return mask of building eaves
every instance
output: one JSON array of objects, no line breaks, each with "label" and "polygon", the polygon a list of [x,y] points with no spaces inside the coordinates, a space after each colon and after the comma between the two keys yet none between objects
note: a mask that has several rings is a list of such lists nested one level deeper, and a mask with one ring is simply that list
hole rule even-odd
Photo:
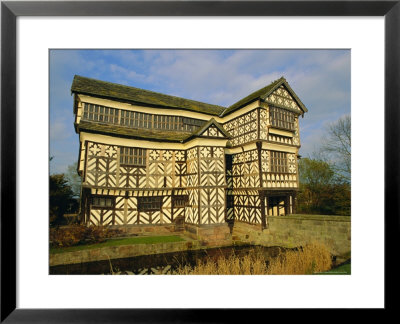
[{"label": "building eaves", "polygon": [[92,122],[82,121],[78,124],[76,124],[76,128],[77,132],[84,131],[92,133],[103,134],[105,135],[122,137],[135,139],[152,140],[167,142],[181,142],[193,133],[187,132],[182,132],[163,130],[156,130],[138,129],[121,126],[105,124],[98,123]]}]

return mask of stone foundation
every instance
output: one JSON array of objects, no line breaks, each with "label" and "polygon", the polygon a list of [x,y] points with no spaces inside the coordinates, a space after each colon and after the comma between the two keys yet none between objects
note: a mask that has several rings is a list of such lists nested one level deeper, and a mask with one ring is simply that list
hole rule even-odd
[{"label": "stone foundation", "polygon": [[289,215],[285,216],[267,216],[267,228],[263,230],[260,226],[236,221],[233,228],[232,235],[233,239],[252,244],[267,246],[295,247],[307,244],[308,242],[317,241],[326,245],[332,254],[338,256],[348,254],[351,250],[351,222],[349,216],[334,216],[312,215]]},{"label": "stone foundation", "polygon": [[110,226],[110,228],[118,229],[122,232],[119,236],[150,235],[162,235],[179,234],[183,233],[183,228],[175,224],[166,224],[162,225],[132,225]]},{"label": "stone foundation", "polygon": [[199,242],[193,241],[184,241],[182,242],[156,243],[154,244],[137,244],[117,246],[108,247],[104,247],[96,249],[90,249],[78,251],[50,254],[49,259],[49,266],[56,266],[70,264],[77,264],[82,263],[116,259],[136,257],[137,256],[159,254],[191,250],[195,250],[201,248]]},{"label": "stone foundation", "polygon": [[229,227],[227,223],[222,224],[208,225],[198,225],[186,224],[184,225],[185,235],[197,240],[201,241],[203,245],[211,246],[230,245],[232,242],[232,238]]}]

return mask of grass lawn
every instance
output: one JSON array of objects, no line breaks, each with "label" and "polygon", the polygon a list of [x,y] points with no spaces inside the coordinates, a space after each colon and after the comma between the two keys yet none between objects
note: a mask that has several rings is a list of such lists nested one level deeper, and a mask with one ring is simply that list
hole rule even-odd
[{"label": "grass lawn", "polygon": [[138,244],[149,244],[160,243],[179,242],[185,240],[179,236],[150,236],[148,237],[134,237],[118,239],[111,239],[101,243],[82,245],[73,246],[69,247],[55,248],[50,248],[50,254],[69,252],[106,247],[113,246],[127,245]]},{"label": "grass lawn", "polygon": [[347,275],[351,274],[351,264],[349,263],[350,264],[345,264],[338,267],[330,270],[326,272],[320,273],[317,274],[324,275]]}]

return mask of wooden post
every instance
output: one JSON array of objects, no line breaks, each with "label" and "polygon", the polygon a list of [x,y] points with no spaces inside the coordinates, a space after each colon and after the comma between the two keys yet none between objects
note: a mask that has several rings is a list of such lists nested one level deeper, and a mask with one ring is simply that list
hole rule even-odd
[{"label": "wooden post", "polygon": [[290,214],[290,196],[288,193],[285,197],[285,215],[286,215]]},{"label": "wooden post", "polygon": [[[261,213],[261,221],[262,229],[264,229],[268,226],[266,224],[265,205],[265,197],[264,190],[260,189],[262,190],[259,190],[259,194]],[[261,152],[262,144],[259,140],[256,144],[257,149],[258,153],[258,160],[259,180],[259,184],[260,188],[263,188],[262,170],[261,159]]]},{"label": "wooden post", "polygon": [[297,210],[297,192],[294,192],[292,195],[292,213],[295,214],[296,214]]}]

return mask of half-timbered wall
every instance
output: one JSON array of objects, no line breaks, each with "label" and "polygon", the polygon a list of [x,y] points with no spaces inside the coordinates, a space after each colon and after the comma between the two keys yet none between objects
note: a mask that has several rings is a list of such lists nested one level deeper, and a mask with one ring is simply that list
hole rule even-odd
[{"label": "half-timbered wall", "polygon": [[259,108],[259,129],[260,127],[259,135],[259,139],[262,140],[268,140],[268,133],[269,119],[268,108]]},{"label": "half-timbered wall", "polygon": [[295,100],[289,92],[284,85],[282,85],[277,89],[265,99],[266,102],[274,106],[288,109],[291,111],[299,113],[297,114],[301,114],[303,113],[299,106],[298,105]]},{"label": "half-timbered wall", "polygon": [[187,159],[186,163],[187,167],[187,172],[186,176],[187,180],[187,189],[189,197],[189,201],[185,211],[185,222],[192,224],[199,224],[199,188],[198,190],[199,182],[199,172],[198,151],[198,147],[195,147],[187,150]]},{"label": "half-timbered wall", "polygon": [[232,155],[232,174],[233,188],[236,189],[257,188],[260,187],[259,177],[258,154],[257,150],[256,149]]},{"label": "half-timbered wall", "polygon": [[232,163],[232,155],[230,154],[226,154],[225,157],[226,179],[226,183],[227,187],[226,192],[226,209],[227,211],[226,216],[226,220],[229,221],[233,221],[235,217],[234,216],[234,203],[233,188],[233,184]]},{"label": "half-timbered wall", "polygon": [[187,190],[189,194],[189,206],[191,207],[186,208],[185,220],[187,223],[203,225],[206,224],[216,224],[225,222],[225,189],[226,185],[225,178],[225,156],[223,147],[205,147],[201,146],[187,150]]},{"label": "half-timbered wall", "polygon": [[[184,150],[157,150],[136,148],[132,154],[132,163],[128,163],[125,147],[90,142],[86,142],[87,148],[83,152],[87,151],[85,175],[83,180],[87,185],[95,187],[135,189],[150,189],[179,188],[186,187],[186,162]],[[121,152],[124,153],[121,159]],[[136,154],[143,154],[141,156]]]},{"label": "half-timbered wall", "polygon": [[298,117],[299,116],[295,115],[294,120],[294,125],[293,130],[284,133],[287,134],[279,134],[275,132],[269,132],[269,127],[273,127],[270,121],[269,114],[270,108],[269,107],[265,108],[260,108],[260,132],[259,139],[268,141],[274,143],[284,144],[296,146],[300,146],[299,130]]},{"label": "half-timbered wall", "polygon": [[203,136],[214,137],[221,137],[221,138],[225,137],[216,127],[212,125],[213,126],[208,127],[201,135]]},{"label": "half-timbered wall", "polygon": [[234,219],[250,223],[261,224],[261,212],[260,197],[258,189],[260,186],[258,150],[256,149],[251,150],[232,155],[232,186],[233,214]]},{"label": "half-timbered wall", "polygon": [[[167,224],[172,222],[173,216],[171,197],[172,193],[171,189],[177,189],[178,194],[186,193],[178,188],[186,188],[186,152],[182,150],[156,150],[136,148],[128,148],[120,146],[110,145],[91,142],[86,142],[85,148],[86,158],[86,166],[84,176],[85,185],[95,188],[112,188],[124,189],[132,193],[132,190],[137,190],[135,195],[149,196],[162,194],[160,208],[156,210],[137,210],[141,197],[123,197],[117,196],[113,197],[113,205],[100,208],[91,205],[89,213],[90,223],[108,225],[137,224]],[[182,216],[182,207],[176,211],[176,217]]]},{"label": "half-timbered wall", "polygon": [[286,165],[284,169],[281,165],[273,165],[279,162],[273,158],[273,151],[261,149],[261,161],[262,183],[262,187],[266,189],[275,188],[298,188],[297,165],[296,157],[294,153],[278,152],[285,155],[285,160],[280,160],[280,162],[285,161]]},{"label": "half-timbered wall", "polygon": [[254,110],[233,119],[223,125],[225,130],[230,134],[231,138],[231,142],[233,147],[238,146],[257,140],[258,136],[258,110],[254,108]]},{"label": "half-timbered wall", "polygon": [[249,223],[258,224],[262,224],[261,213],[261,204],[259,192],[254,190],[235,190],[234,193],[234,211],[235,219],[241,221]]},{"label": "half-timbered wall", "polygon": [[[135,193],[136,196],[129,197],[125,196],[116,196],[110,195],[106,197],[113,200],[112,206],[103,206],[101,207],[93,204],[93,199],[96,199],[97,195],[93,194],[89,202],[88,217],[87,222],[94,225],[130,225],[161,224],[168,224],[172,223],[173,219],[183,216],[182,209],[184,208],[177,208],[172,213],[172,198],[171,196],[172,192],[170,191],[152,192],[147,192]],[[141,202],[141,200],[155,198],[160,201],[160,206],[155,209],[150,208],[146,210],[138,208]],[[151,196],[155,194],[157,196]]]},{"label": "half-timbered wall", "polygon": [[200,185],[199,194],[200,200],[199,204],[200,216],[200,224],[213,224],[225,222],[225,189],[226,185],[225,178],[225,156],[223,147],[199,147],[199,174],[200,178],[199,187]]}]

